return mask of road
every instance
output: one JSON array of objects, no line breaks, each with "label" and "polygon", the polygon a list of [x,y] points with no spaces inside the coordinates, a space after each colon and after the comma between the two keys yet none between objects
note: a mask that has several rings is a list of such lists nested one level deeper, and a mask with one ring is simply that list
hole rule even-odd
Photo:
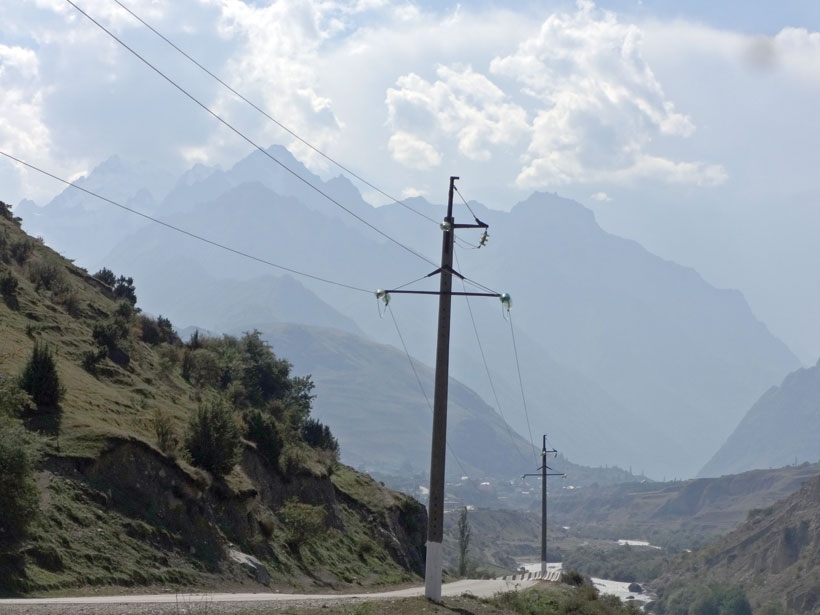
[{"label": "road", "polygon": [[[139,605],[166,604],[191,606],[201,604],[232,603],[255,604],[268,602],[275,603],[287,602],[312,605],[340,601],[387,600],[420,596],[424,596],[424,586],[382,592],[345,594],[296,594],[274,593],[205,593],[104,596],[10,599],[0,600],[0,612],[28,613],[67,612],[69,608],[73,612],[93,613],[95,609],[91,608],[80,611],[76,607],[101,607],[110,606],[123,607]],[[510,581],[497,579],[485,580],[464,580],[443,584],[442,597],[457,596],[467,593],[480,597],[489,597],[499,592],[526,588],[539,582],[535,580]]]}]

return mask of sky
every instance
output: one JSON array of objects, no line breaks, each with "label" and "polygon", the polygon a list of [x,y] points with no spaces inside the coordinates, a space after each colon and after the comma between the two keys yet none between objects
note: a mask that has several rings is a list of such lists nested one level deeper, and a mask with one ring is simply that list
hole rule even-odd
[{"label": "sky", "polygon": [[[657,255],[694,268],[711,284],[743,291],[754,313],[808,365],[820,357],[820,291],[816,263],[820,262],[820,188],[816,179],[820,163],[820,4],[814,0],[784,0],[779,2],[636,0],[422,2],[383,0],[185,0],[119,0],[124,5],[294,133],[394,197],[420,196],[443,203],[450,175],[458,175],[463,196],[506,211],[537,189],[573,198],[592,209],[605,230],[636,240]],[[79,178],[114,154],[179,174],[196,163],[228,167],[254,148],[175,87],[171,81],[259,145],[283,144],[320,176],[330,177],[340,172],[309,147],[244,104],[156,36],[114,0],[73,0],[75,4],[167,76],[159,76],[65,0],[28,0],[0,4],[0,150],[69,180]],[[27,197],[43,205],[64,186],[0,156],[0,200],[14,204]],[[364,185],[362,193],[376,205],[386,199]]]}]

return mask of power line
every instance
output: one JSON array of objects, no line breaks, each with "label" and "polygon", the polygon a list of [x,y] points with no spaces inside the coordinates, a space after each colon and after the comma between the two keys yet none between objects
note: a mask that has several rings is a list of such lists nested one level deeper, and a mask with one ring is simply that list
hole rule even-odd
[{"label": "power line", "polygon": [[[520,449],[515,445],[512,430],[507,420],[497,394],[495,386],[490,372],[474,315],[469,297],[465,296],[465,300],[467,305],[470,318],[474,331],[482,360],[490,387],[495,401],[496,407],[500,413],[510,440],[511,444],[521,457],[523,461],[527,461]],[[462,279],[462,286],[466,289],[466,285]],[[456,260],[460,269],[460,263],[458,263],[458,258],[456,253]]]},{"label": "power line", "polygon": [[[390,314],[403,348],[410,364],[416,380],[429,409],[432,415],[433,411],[433,407],[423,386],[416,368],[405,342],[392,309],[388,305],[387,310]],[[462,471],[462,475],[469,475],[461,461],[452,448],[448,441],[446,444],[451,456],[455,459]]]},{"label": "power line", "polygon": [[237,97],[306,146],[340,169],[385,197],[421,217],[439,225],[438,221],[411,207],[401,200],[397,199],[342,164],[312,144],[275,118],[256,104],[240,93],[182,49],[176,44],[143,19],[119,0],[112,0],[118,5],[197,67],[208,75]]},{"label": "power line", "polygon": [[306,278],[356,291],[371,294],[372,291],[332,280],[290,268],[250,254],[202,236],[151,216],[132,208],[128,207],[67,180],[0,150],[0,154],[18,163],[69,186],[133,214],[192,238],[218,248],[266,265]]},{"label": "power line", "polygon": [[393,243],[417,257],[435,266],[434,261],[417,252],[381,230],[345,206],[318,187],[288,167],[268,152],[262,147],[190,93],[133,49],[104,26],[79,7],[71,0],[65,0],[67,2],[104,32],[183,94],[229,129],[279,166],[329,201],[374,231]]},{"label": "power line", "polygon": [[533,451],[533,455],[537,463],[537,457],[531,428],[526,398],[521,371],[519,358],[514,331],[511,312],[508,312],[508,319],[512,340],[519,383],[522,399],[523,407],[525,414],[530,441]]}]

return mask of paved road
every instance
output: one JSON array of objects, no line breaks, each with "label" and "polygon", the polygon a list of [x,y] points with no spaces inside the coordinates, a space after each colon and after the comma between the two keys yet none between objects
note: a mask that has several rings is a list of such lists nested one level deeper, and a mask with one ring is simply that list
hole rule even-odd
[{"label": "paved road", "polygon": [[[14,612],[20,612],[18,607],[29,607],[46,606],[54,607],[65,606],[176,604],[194,605],[198,603],[213,603],[316,602],[376,600],[385,600],[418,596],[424,595],[424,586],[384,592],[345,594],[296,594],[274,593],[206,593],[105,596],[11,599],[0,600],[0,613],[7,607],[17,607]],[[442,585],[442,596],[457,596],[467,593],[480,597],[489,597],[499,592],[525,588],[536,584],[537,580],[525,580],[515,581],[495,579],[491,580],[462,580]]]}]

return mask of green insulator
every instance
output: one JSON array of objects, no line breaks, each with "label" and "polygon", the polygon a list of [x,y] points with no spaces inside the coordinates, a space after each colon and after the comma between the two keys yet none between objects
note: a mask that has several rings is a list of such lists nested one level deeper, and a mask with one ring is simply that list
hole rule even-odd
[{"label": "green insulator", "polygon": [[512,305],[512,301],[511,296],[507,293],[503,293],[500,295],[500,299],[503,307],[507,309],[509,311]]}]

